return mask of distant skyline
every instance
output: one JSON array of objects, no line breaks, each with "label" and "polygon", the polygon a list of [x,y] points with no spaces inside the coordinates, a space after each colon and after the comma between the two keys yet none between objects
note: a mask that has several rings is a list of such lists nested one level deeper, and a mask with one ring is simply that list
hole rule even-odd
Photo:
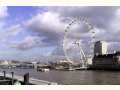
[{"label": "distant skyline", "polygon": [[[108,49],[109,52],[113,52],[115,50],[120,51],[120,27],[119,29],[120,23],[120,7],[101,6],[74,6],[70,7],[70,6],[65,7],[59,6],[60,7],[47,6],[43,6],[37,7],[33,6],[10,6],[6,7],[6,6],[2,7],[1,5],[0,10],[0,59],[13,59],[18,60],[26,58],[38,57],[43,56],[60,56],[64,55],[63,53],[62,46],[62,42],[64,34],[65,26],[68,24],[67,19],[69,18],[81,16],[83,17],[87,17],[90,23],[94,25],[94,30],[96,33],[96,40],[105,40],[108,44]],[[87,31],[79,31],[82,28],[78,25],[74,28],[77,29],[81,35],[81,40],[84,48],[88,47],[87,46],[86,42],[89,41],[89,37],[84,34],[89,32]],[[74,35],[76,36],[70,38],[70,41],[75,39],[76,37],[77,39],[77,35]]]}]

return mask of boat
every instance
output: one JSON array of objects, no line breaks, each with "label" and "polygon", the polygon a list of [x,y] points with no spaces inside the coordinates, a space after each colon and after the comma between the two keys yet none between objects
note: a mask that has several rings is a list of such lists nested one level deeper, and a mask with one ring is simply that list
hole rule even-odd
[{"label": "boat", "polygon": [[75,70],[87,70],[89,68],[87,67],[81,67],[79,68],[75,68]]},{"label": "boat", "polygon": [[71,67],[67,68],[60,69],[63,71],[74,71],[75,69]]},{"label": "boat", "polygon": [[46,72],[50,71],[50,69],[46,68],[37,68],[37,71]]},{"label": "boat", "polygon": [[66,70],[70,71],[74,71],[76,69],[72,68],[70,68]]}]

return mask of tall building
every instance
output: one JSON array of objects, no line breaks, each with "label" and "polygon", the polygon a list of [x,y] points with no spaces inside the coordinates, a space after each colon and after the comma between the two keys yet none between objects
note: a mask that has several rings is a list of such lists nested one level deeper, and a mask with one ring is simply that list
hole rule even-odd
[{"label": "tall building", "polygon": [[97,41],[96,43],[95,41],[94,50],[94,55],[100,55],[107,54],[107,43],[104,41]]}]

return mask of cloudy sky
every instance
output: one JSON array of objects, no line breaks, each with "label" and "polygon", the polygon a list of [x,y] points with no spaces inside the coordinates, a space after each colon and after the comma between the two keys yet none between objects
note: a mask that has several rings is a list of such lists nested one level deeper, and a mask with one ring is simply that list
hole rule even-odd
[{"label": "cloudy sky", "polygon": [[[108,44],[108,49],[109,52],[113,52],[115,50],[120,50],[120,7],[102,7],[104,6],[99,7],[95,7],[89,6],[90,7],[85,6],[65,7],[59,6],[61,7],[55,7],[48,6],[42,7],[22,7],[24,6],[18,7],[19,6],[15,7],[10,6],[8,7],[0,7],[0,59],[15,59],[19,60],[24,58],[28,58],[44,56],[56,56],[56,55],[60,56],[64,55],[63,52],[62,47],[62,43],[64,35],[65,28],[69,23],[72,19],[70,18],[80,17],[84,17],[88,19],[89,23],[91,23],[94,27],[95,34],[96,40],[105,40]],[[75,40],[81,40],[81,43],[85,49],[90,45],[86,43],[91,40],[89,34],[90,32],[86,30],[87,24],[86,26],[76,23],[78,24],[73,25],[68,37],[68,48],[72,49],[68,51],[72,51],[75,48],[71,47],[71,43]]]}]

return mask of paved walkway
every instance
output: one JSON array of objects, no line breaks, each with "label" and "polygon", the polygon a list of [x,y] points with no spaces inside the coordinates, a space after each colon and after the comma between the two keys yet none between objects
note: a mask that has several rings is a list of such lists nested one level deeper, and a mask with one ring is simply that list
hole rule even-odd
[{"label": "paved walkway", "polygon": [[[57,83],[53,82],[46,81],[33,78],[29,78],[29,82],[32,84],[39,85],[57,85]],[[24,77],[23,76],[15,75],[14,74],[14,79],[17,79],[19,81],[23,81],[24,79]],[[11,78],[13,76],[10,74],[6,74],[6,78],[7,77]],[[0,73],[0,76],[3,76],[3,73]]]}]

